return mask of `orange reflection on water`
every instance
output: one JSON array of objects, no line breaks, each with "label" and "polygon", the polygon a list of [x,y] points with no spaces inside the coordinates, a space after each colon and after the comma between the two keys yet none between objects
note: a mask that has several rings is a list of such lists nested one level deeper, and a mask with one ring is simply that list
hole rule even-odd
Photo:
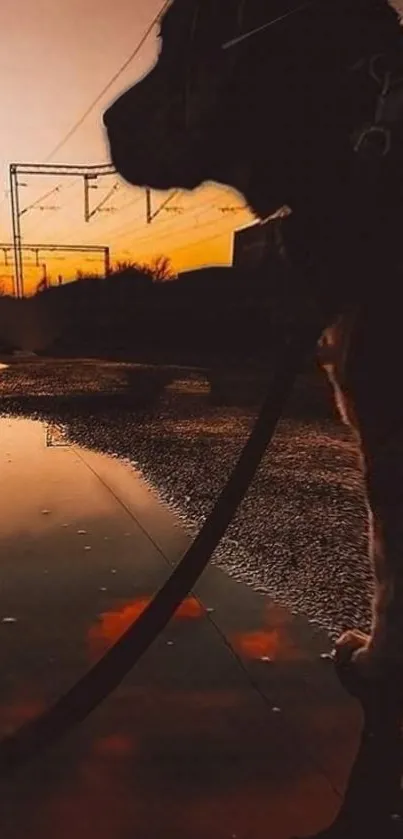
[{"label": "orange reflection on water", "polygon": [[232,644],[234,645],[235,649],[247,658],[258,659],[264,656],[272,658],[276,658],[278,654],[280,643],[277,630],[270,631],[259,630],[252,632],[245,632],[240,634],[234,635],[231,639]]},{"label": "orange reflection on water", "polygon": [[297,660],[301,658],[301,651],[296,644],[285,626],[277,629],[269,630],[264,629],[260,630],[245,632],[236,634],[231,637],[231,642],[235,650],[246,658],[255,659],[268,658],[272,660]]},{"label": "orange reflection on water", "polygon": [[[90,627],[88,634],[89,651],[91,658],[97,658],[127,630],[132,623],[135,622],[151,601],[151,597],[142,597],[124,604],[118,609],[109,611],[101,614],[97,623]],[[175,613],[174,618],[192,619],[199,618],[203,615],[203,607],[195,597],[189,597],[184,600]]]}]

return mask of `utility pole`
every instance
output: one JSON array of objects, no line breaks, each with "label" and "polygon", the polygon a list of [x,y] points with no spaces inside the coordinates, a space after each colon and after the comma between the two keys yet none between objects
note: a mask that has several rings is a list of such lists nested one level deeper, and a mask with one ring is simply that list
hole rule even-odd
[{"label": "utility pole", "polygon": [[48,283],[47,268],[46,263],[43,263],[42,266],[43,273],[42,280],[43,286],[46,290],[48,287]]},{"label": "utility pole", "polygon": [[90,222],[89,221],[91,217],[89,195],[89,189],[96,189],[98,185],[89,182],[96,180],[97,175],[89,174],[84,174],[83,178],[84,180],[84,217],[86,222]]},{"label": "utility pole", "polygon": [[108,277],[111,271],[110,256],[110,248],[105,246],[104,251],[104,264],[105,278]]},{"label": "utility pole", "polygon": [[19,202],[19,186],[23,186],[18,181],[18,174],[28,175],[51,176],[84,177],[84,217],[87,222],[94,213],[90,213],[89,196],[90,182],[99,177],[116,173],[115,169],[111,164],[89,165],[34,164],[20,163],[12,163],[9,170],[10,174],[10,190],[13,244],[15,271],[15,284],[17,297],[24,297],[24,283],[22,253],[21,220],[21,216],[26,213],[28,208],[21,210]]},{"label": "utility pole", "polygon": [[147,224],[150,224],[152,220],[151,211],[151,190],[147,186],[146,191],[146,218]]},{"label": "utility pole", "polygon": [[19,203],[18,180],[18,170],[17,165],[11,163],[10,170],[10,190],[11,202],[12,226],[15,273],[15,281],[16,297],[23,297],[23,270],[21,246],[21,222],[20,224],[21,213]]}]

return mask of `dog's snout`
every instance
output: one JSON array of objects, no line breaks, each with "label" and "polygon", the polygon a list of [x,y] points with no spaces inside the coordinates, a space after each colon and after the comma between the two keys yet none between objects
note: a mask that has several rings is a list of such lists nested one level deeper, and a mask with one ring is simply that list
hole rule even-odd
[{"label": "dog's snout", "polygon": [[110,113],[111,111],[111,107],[108,107],[106,111],[104,111],[102,119],[104,127],[107,129],[109,128],[111,121]]},{"label": "dog's snout", "polygon": [[108,130],[127,130],[128,125],[130,122],[130,111],[129,104],[126,98],[127,94],[123,94],[111,104],[109,106],[103,114],[103,123]]}]

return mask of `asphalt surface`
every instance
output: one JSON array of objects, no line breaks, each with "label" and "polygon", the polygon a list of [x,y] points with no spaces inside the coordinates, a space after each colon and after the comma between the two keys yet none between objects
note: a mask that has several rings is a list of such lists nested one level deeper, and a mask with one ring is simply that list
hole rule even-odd
[{"label": "asphalt surface", "polygon": [[[366,553],[367,522],[363,487],[353,437],[336,416],[324,376],[315,371],[297,383],[271,445],[238,514],[212,559],[227,573],[322,626],[334,639],[345,627],[358,626],[364,630],[369,629],[372,576]],[[163,499],[180,513],[188,531],[195,534],[208,513],[231,470],[252,427],[258,406],[238,404],[213,404],[206,375],[183,368],[159,368],[92,360],[34,360],[16,360],[0,372],[0,414],[43,418],[54,424],[67,440],[130,461],[158,489]],[[242,376],[235,386],[242,391]]]}]

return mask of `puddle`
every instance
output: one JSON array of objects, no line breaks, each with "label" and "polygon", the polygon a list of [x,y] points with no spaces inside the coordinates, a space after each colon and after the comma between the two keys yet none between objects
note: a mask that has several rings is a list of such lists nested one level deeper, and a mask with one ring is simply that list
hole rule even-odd
[{"label": "puddle", "polygon": [[[322,787],[312,783],[309,766],[299,765],[293,740],[284,744],[278,719],[272,724],[257,693],[238,688],[239,669],[225,646],[216,663],[211,648],[192,658],[191,667],[173,671],[171,652],[164,654],[157,685],[126,681],[101,708],[39,764],[19,776],[0,804],[0,822],[12,825],[13,837],[78,839],[129,839],[134,832],[148,839],[168,833],[181,839],[253,834],[258,839],[267,835],[267,790],[274,777],[276,813],[270,810],[271,819],[278,824],[296,810],[300,822],[287,824],[282,835],[309,834],[316,826],[300,818],[309,793],[316,807],[323,800]],[[156,591],[168,571],[165,560],[129,511],[135,506],[140,523],[149,522],[166,544],[173,518],[165,511],[162,517],[156,500],[118,460],[87,453],[81,457],[78,449],[46,444],[47,425],[38,421],[22,419],[0,419],[1,457],[12,459],[0,472],[2,499],[0,574],[3,617],[19,617],[0,635],[0,670],[3,680],[0,726],[9,731],[41,711],[64,692],[88,669],[89,659],[98,658],[144,610],[151,599],[142,593]],[[175,613],[187,632],[202,635],[204,609],[195,597],[188,597]],[[249,652],[269,655],[284,644],[267,622],[267,636],[241,637]],[[84,555],[86,533],[93,549]],[[217,636],[209,630],[205,641]],[[287,634],[284,620],[279,631]],[[141,596],[132,595],[142,585]]]},{"label": "puddle", "polygon": [[[26,671],[32,697],[36,695],[37,685],[43,687],[45,700],[51,700],[73,683],[88,666],[90,643],[94,656],[112,644],[149,602],[146,598],[132,595],[157,590],[166,572],[166,561],[147,535],[148,521],[155,531],[159,500],[147,490],[136,474],[116,459],[82,449],[63,446],[57,427],[57,444],[49,446],[49,433],[54,434],[55,428],[37,420],[2,417],[0,421],[0,489],[2,500],[2,514],[0,522],[0,576],[1,598],[0,631],[0,671],[6,683],[3,698],[17,702],[13,680]],[[178,617],[197,617],[202,609],[196,600],[188,599],[178,612]],[[122,469],[126,480],[124,502],[118,485]],[[168,534],[168,514],[164,511],[164,526]]]},{"label": "puddle", "polygon": [[304,652],[295,635],[295,626],[290,613],[281,607],[273,605],[263,611],[262,618],[263,626],[250,631],[245,631],[241,633],[234,633],[230,635],[230,641],[236,651],[245,659],[258,660],[265,662],[283,661],[297,661],[304,657]]},{"label": "puddle", "polygon": [[[37,420],[3,417],[0,421],[0,460],[5,461],[0,473],[0,490],[2,497],[2,516],[0,522],[0,579],[1,595],[0,636],[0,673],[2,677],[2,701],[0,705],[0,736],[14,729],[49,705],[70,688],[141,613],[150,601],[142,592],[156,592],[167,571],[166,561],[147,535],[147,526],[139,527],[138,521],[155,521],[158,516],[158,499],[148,491],[136,474],[117,460],[85,449],[64,446],[62,429]],[[132,753],[134,744],[108,732],[101,743],[99,756],[114,758]],[[199,618],[204,610],[195,598],[189,597],[178,610],[177,619]],[[124,504],[120,502],[119,482],[122,469],[124,474]],[[164,512],[164,525],[167,529],[168,514]],[[141,586],[141,596],[132,596]],[[134,505],[138,518],[130,513]],[[55,442],[49,445],[49,434]]]},{"label": "puddle", "polygon": [[[82,527],[93,517],[98,518],[109,508],[103,493],[92,494],[91,490],[94,480],[84,465],[78,466],[76,458],[66,456],[66,445],[59,428],[57,438],[55,429],[42,422],[23,418],[0,418],[0,431],[1,437],[0,460],[2,467],[0,478],[0,488],[2,500],[2,512],[0,524],[0,542],[29,533],[39,535],[56,526],[60,528],[67,520],[71,520],[71,510]],[[52,516],[44,512],[51,511]]]},{"label": "puddle", "polygon": [[270,662],[278,660],[283,661],[299,660],[303,657],[303,653],[291,637],[283,628],[270,630],[259,630],[235,634],[231,638],[231,642],[235,650],[248,659],[252,659]]},{"label": "puddle", "polygon": [[[140,615],[153,599],[149,597],[142,597],[123,603],[115,608],[101,614],[98,620],[90,629],[88,633],[88,640],[89,656],[91,661],[98,659],[125,631]],[[187,597],[174,614],[174,619],[186,619],[190,620],[203,617],[204,611],[203,607],[195,597]]]}]

